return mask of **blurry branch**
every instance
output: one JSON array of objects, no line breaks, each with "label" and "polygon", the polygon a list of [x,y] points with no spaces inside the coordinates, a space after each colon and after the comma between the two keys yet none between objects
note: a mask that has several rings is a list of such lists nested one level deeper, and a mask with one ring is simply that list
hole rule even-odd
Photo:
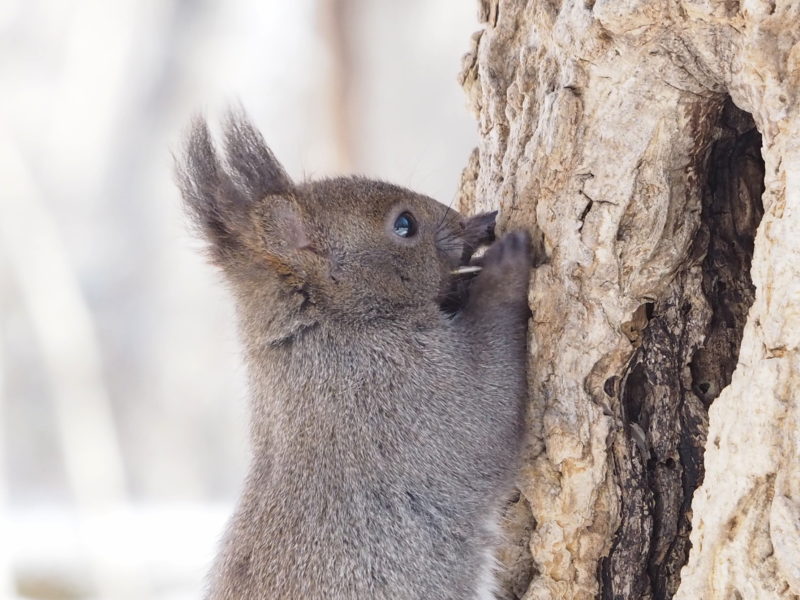
[{"label": "blurry branch", "polygon": [[[91,317],[60,241],[56,226],[41,199],[38,189],[7,131],[0,127],[0,160],[3,192],[0,199],[0,248],[5,252],[10,271],[21,293],[41,350],[44,371],[52,392],[58,432],[67,474],[80,512],[86,517],[122,506],[126,500],[123,463],[110,404],[101,373],[101,362]],[[140,579],[131,573],[108,572],[104,564],[108,558],[108,549],[99,548],[103,531],[91,530],[90,519],[86,518],[87,533],[96,583],[102,598],[144,598],[136,583]]]},{"label": "blurry branch", "polygon": [[352,22],[351,18],[352,0],[319,0],[320,5],[321,25],[330,57],[328,104],[339,170],[346,173],[352,170],[354,152],[352,120],[352,77],[354,66],[352,51]]}]

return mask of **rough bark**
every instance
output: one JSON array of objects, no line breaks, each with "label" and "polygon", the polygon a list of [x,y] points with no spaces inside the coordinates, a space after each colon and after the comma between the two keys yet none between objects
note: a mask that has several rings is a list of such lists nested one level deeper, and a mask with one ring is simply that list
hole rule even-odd
[{"label": "rough bark", "polygon": [[537,233],[541,261],[531,291],[530,438],[518,496],[508,505],[502,579],[506,598],[722,598],[792,598],[800,596],[800,227],[800,1],[485,0],[479,4],[484,29],[475,35],[460,78],[479,122],[481,141],[463,175],[461,210],[501,209],[501,228],[528,227]]}]

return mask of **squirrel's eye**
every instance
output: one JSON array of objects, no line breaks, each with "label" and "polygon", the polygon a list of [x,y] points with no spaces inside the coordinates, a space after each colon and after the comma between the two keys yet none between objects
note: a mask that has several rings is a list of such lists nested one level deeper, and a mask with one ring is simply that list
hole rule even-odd
[{"label": "squirrel's eye", "polygon": [[417,225],[413,216],[408,212],[403,212],[396,219],[393,226],[394,233],[399,236],[406,238],[414,236],[417,232]]}]

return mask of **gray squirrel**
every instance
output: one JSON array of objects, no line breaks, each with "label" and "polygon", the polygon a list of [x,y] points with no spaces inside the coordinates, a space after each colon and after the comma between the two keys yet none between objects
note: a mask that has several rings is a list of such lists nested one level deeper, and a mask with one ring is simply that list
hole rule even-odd
[{"label": "gray squirrel", "polygon": [[223,156],[219,156],[205,120],[194,121],[176,171],[185,206],[208,244],[211,261],[222,270],[235,299],[251,389],[251,466],[210,577],[209,600],[481,600],[493,598],[494,565],[492,555],[498,536],[497,523],[518,468],[526,400],[528,290],[531,266],[530,238],[526,232],[511,233],[490,245],[480,260],[480,272],[465,277],[453,271],[477,271],[474,250],[494,240],[495,212],[468,218],[427,197],[387,183],[352,176],[294,184],[244,114],[230,112],[223,127]]}]

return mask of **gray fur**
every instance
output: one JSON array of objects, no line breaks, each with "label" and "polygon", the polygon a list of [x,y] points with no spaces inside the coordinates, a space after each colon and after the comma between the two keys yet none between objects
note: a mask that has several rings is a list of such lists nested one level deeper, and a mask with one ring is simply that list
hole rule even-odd
[{"label": "gray fur", "polygon": [[[220,160],[203,121],[195,121],[177,174],[186,206],[209,244],[211,258],[227,276],[236,300],[250,378],[252,464],[211,576],[208,599],[475,600],[486,574],[486,555],[496,541],[490,526],[511,487],[520,451],[526,395],[526,348],[530,251],[527,233],[510,234],[492,245],[482,259],[483,271],[468,285],[468,293],[450,316],[442,310],[439,299],[452,283],[450,271],[469,258],[480,242],[493,240],[493,214],[467,219],[431,199],[385,183],[357,178],[342,178],[294,185],[246,118],[233,114],[225,124],[225,160]],[[391,232],[391,221],[399,210],[411,210],[420,225],[415,239],[400,239]]]}]

